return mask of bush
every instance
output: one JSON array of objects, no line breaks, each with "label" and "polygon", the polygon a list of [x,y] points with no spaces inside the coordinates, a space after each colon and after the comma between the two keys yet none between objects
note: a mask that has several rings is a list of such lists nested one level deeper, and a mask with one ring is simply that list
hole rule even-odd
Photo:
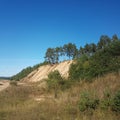
[{"label": "bush", "polygon": [[70,79],[75,80],[85,79],[89,81],[90,79],[90,82],[92,78],[104,75],[105,74],[111,72],[118,72],[120,69],[120,41],[115,41],[117,42],[112,42],[100,50],[96,51],[93,55],[89,56],[86,55],[86,54],[79,57],[81,58],[77,59],[76,63],[72,64],[69,71],[69,75]]},{"label": "bush", "polygon": [[58,81],[62,80],[62,78],[58,70],[56,70],[54,71],[49,73],[48,78],[48,79],[53,80],[57,80]]},{"label": "bush", "polygon": [[54,70],[56,71],[51,72],[48,74],[48,78],[47,83],[49,88],[56,89],[58,88],[58,84],[61,83],[59,82],[63,80],[58,70]]},{"label": "bush", "polygon": [[59,84],[61,80],[62,81],[63,80],[58,70],[56,70],[54,71],[49,73],[47,82],[48,86],[49,89],[53,89],[54,90],[55,98],[57,98],[58,90],[60,86]]},{"label": "bush", "polygon": [[61,80],[60,82],[59,80],[59,85],[61,90],[63,91],[70,88],[72,83],[71,82],[70,80]]},{"label": "bush", "polygon": [[113,99],[112,110],[116,112],[120,112],[120,89],[115,95]]},{"label": "bush", "polygon": [[111,107],[112,103],[112,101],[111,92],[107,90],[104,92],[104,98],[101,102],[101,108],[105,110],[106,110]]},{"label": "bush", "polygon": [[63,78],[62,77],[58,70],[56,70],[54,71],[49,73],[47,81],[48,89],[51,90],[49,89],[54,90],[55,96],[56,99],[58,92],[58,90],[64,90],[70,88],[71,82],[72,81],[66,80]]},{"label": "bush", "polygon": [[97,106],[99,103],[99,99],[95,98],[92,97],[92,95],[91,97],[89,93],[82,93],[81,96],[79,103],[79,109],[82,113],[83,112],[90,109],[95,110]]},{"label": "bush", "polygon": [[76,63],[75,63],[70,66],[69,73],[69,77],[71,80],[75,80],[86,79],[88,78],[89,68],[89,59],[86,55],[82,55],[84,56],[81,56],[81,58],[77,59]]}]

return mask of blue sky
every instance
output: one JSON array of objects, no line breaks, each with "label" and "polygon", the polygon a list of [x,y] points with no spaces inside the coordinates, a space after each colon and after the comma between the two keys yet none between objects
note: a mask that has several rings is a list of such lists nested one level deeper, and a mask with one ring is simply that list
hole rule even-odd
[{"label": "blue sky", "polygon": [[78,46],[82,46],[87,43],[91,43],[92,42],[97,43],[101,35],[107,35],[111,37],[113,34],[117,34],[120,38],[120,0],[0,0],[0,76],[10,76],[15,74],[24,68],[28,66],[32,66],[43,61],[45,52],[48,47],[54,47],[63,45],[66,43],[70,42],[74,43]]}]

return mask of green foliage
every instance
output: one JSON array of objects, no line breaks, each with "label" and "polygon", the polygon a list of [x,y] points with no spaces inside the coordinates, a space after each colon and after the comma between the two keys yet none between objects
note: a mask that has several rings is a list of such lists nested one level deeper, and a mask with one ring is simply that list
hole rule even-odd
[{"label": "green foliage", "polygon": [[61,90],[63,91],[70,88],[72,83],[72,81],[68,80],[61,80],[60,82],[59,80],[59,85]]},{"label": "green foliage", "polygon": [[60,90],[64,90],[70,88],[71,82],[69,80],[65,80],[64,77],[63,79],[59,72],[60,71],[56,70],[54,71],[50,73],[49,73],[47,81],[48,89],[50,90],[54,90],[55,96],[56,99],[57,97],[58,91]]},{"label": "green foliage", "polygon": [[0,80],[10,80],[10,77],[0,77]]},{"label": "green foliage", "polygon": [[58,70],[56,70],[54,71],[50,73],[49,73],[47,82],[48,86],[49,89],[53,89],[55,94],[55,98],[57,98],[58,91],[59,87],[59,82],[63,80]]},{"label": "green foliage", "polygon": [[44,62],[39,64],[32,66],[34,67],[28,67],[22,70],[22,71],[15,75],[11,77],[11,81],[12,80],[18,81],[25,77],[34,70],[35,70],[41,66],[49,64],[47,63],[49,62]]},{"label": "green foliage", "polygon": [[45,61],[42,63],[37,64],[32,67],[32,70],[35,70],[41,66],[49,64],[49,63]]},{"label": "green foliage", "polygon": [[55,49],[53,48],[48,48],[45,55],[45,60],[50,63],[53,64],[51,63],[55,63],[55,56],[56,58],[55,53]]},{"label": "green foliage", "polygon": [[110,109],[115,112],[118,113],[120,113],[120,90],[116,92],[114,96],[109,92],[107,90],[104,94],[104,97],[101,101],[100,107],[105,110],[109,110],[107,109],[111,110]]},{"label": "green foliage", "polygon": [[106,47],[111,41],[111,39],[106,35],[102,35],[100,38],[100,39],[97,45],[98,47],[98,49],[102,49]]},{"label": "green foliage", "polygon": [[110,109],[110,108],[112,104],[112,96],[110,91],[108,90],[107,89],[104,93],[104,97],[101,101],[101,106],[100,104],[101,109],[107,110]]},{"label": "green foliage", "polygon": [[49,72],[48,79],[53,80],[57,80],[58,81],[62,80],[62,78],[58,70],[56,70],[54,71],[50,73]]},{"label": "green foliage", "polygon": [[112,37],[112,41],[118,41],[119,40],[117,35],[115,33]]},{"label": "green foliage", "polygon": [[20,72],[14,76],[11,77],[11,80],[17,80],[18,81],[25,77],[30,73],[32,72],[32,67],[28,67],[24,69]]},{"label": "green foliage", "polygon": [[45,61],[46,61],[52,64],[57,63],[59,62],[60,58],[60,57],[64,57],[64,56],[69,58],[69,61],[72,57],[72,59],[77,57],[78,51],[75,44],[69,43],[67,44],[66,44],[61,47],[52,48],[48,48],[45,54]]},{"label": "green foliage", "polygon": [[75,44],[69,43],[67,45],[66,43],[63,47],[65,54],[69,59],[71,58],[75,58],[77,53],[77,49]]},{"label": "green foliage", "polygon": [[102,35],[99,40],[98,44],[90,43],[92,44],[87,44],[83,47],[79,47],[81,48],[78,50],[75,44],[70,43],[66,44],[65,44],[61,47],[52,48],[48,48],[45,55],[45,61],[47,61],[40,64],[38,64],[32,67],[28,67],[24,69],[16,75],[12,76],[11,79],[12,80],[19,80],[25,77],[34,70],[43,65],[50,64],[48,63],[52,64],[59,63],[61,59],[62,60],[65,58],[59,58],[62,57],[67,57],[70,59],[75,59],[76,61],[76,63],[72,64],[69,71],[69,78],[72,80],[76,80],[85,79],[91,81],[92,78],[97,77],[109,72],[118,72],[120,69],[120,41],[117,36],[118,35],[113,35],[112,39],[110,38],[106,35]]},{"label": "green foliage", "polygon": [[88,49],[89,48],[87,44],[85,47],[86,51],[87,50],[87,54],[86,53],[83,55],[78,59],[77,59],[75,63],[71,65],[69,72],[69,75],[70,79],[74,80],[78,80],[82,79],[91,80],[92,78],[100,76],[110,72],[118,72],[120,69],[120,41],[118,40],[114,41],[110,43],[109,39],[107,38],[106,37],[107,41],[103,41],[103,43],[101,43],[103,47],[99,50],[99,49],[93,54],[91,55],[93,56],[88,55],[87,56],[89,50]]},{"label": "green foliage", "polygon": [[81,97],[79,101],[79,109],[82,113],[83,112],[87,110],[91,110],[89,109],[95,110],[97,107],[99,103],[99,99],[98,98],[94,98],[89,94],[91,93],[85,92],[81,94]]},{"label": "green foliage", "polygon": [[120,53],[119,55],[120,47],[120,41],[114,41],[102,50],[97,52],[97,53],[90,58],[90,75],[93,77],[99,76],[109,72],[114,72],[119,70],[120,68]]},{"label": "green foliage", "polygon": [[109,52],[112,56],[120,56],[120,51],[119,53],[120,49],[120,40],[114,40],[109,46],[108,50]]},{"label": "green foliage", "polygon": [[113,99],[112,110],[116,112],[119,112],[120,114],[120,89],[115,95]]},{"label": "green foliage", "polygon": [[72,81],[66,80],[63,78],[62,77],[59,72],[60,71],[56,70],[54,71],[50,73],[49,73],[47,82],[49,89],[56,89],[54,90],[59,89],[64,90],[68,88],[70,88],[71,82]]},{"label": "green foliage", "polygon": [[72,80],[87,79],[88,77],[89,71],[88,71],[90,66],[89,63],[88,59],[89,60],[88,56],[84,55],[82,56],[77,60],[75,64],[72,64],[69,70],[69,78]]}]

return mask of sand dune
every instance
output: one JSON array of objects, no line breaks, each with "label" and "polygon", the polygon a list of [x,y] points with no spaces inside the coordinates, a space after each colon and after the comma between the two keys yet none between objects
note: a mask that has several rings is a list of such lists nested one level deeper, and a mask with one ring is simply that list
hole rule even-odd
[{"label": "sand dune", "polygon": [[7,80],[0,80],[0,91],[4,90],[5,89],[9,86],[9,81]]},{"label": "sand dune", "polygon": [[35,82],[40,81],[47,78],[49,73],[55,70],[58,70],[60,72],[61,76],[65,77],[66,79],[68,77],[68,73],[69,69],[70,66],[73,61],[72,60],[70,61],[65,61],[58,64],[51,65],[47,65],[39,67],[39,68],[28,75],[28,76],[21,80],[21,81],[28,82]]}]

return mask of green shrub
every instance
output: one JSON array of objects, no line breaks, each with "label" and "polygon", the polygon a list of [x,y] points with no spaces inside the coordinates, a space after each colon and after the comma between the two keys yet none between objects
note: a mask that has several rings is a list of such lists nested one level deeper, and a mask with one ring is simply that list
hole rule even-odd
[{"label": "green shrub", "polygon": [[51,72],[48,74],[48,78],[47,83],[49,88],[57,89],[58,87],[59,82],[63,80],[58,70],[54,70],[56,71]]},{"label": "green shrub", "polygon": [[113,99],[112,110],[116,112],[119,112],[120,114],[120,89],[115,95]]},{"label": "green shrub", "polygon": [[48,76],[47,84],[49,89],[53,89],[54,91],[54,95],[56,99],[57,97],[58,92],[59,86],[60,88],[59,82],[63,80],[58,70],[56,70],[54,71],[49,73]]},{"label": "green shrub", "polygon": [[56,70],[54,71],[49,73],[47,81],[47,85],[49,90],[54,90],[55,94],[55,98],[57,96],[58,90],[64,90],[70,88],[71,84],[71,81],[70,80],[66,80],[63,78],[62,77],[58,70]]},{"label": "green shrub", "polygon": [[105,46],[101,49],[96,51],[93,55],[89,56],[88,56],[85,54],[79,57],[81,58],[77,59],[75,63],[71,65],[70,69],[69,70],[69,75],[70,79],[75,80],[85,79],[89,81],[90,79],[90,82],[92,78],[104,75],[105,74],[111,72],[118,72],[120,69],[120,41],[116,41],[112,42],[106,46]]},{"label": "green shrub", "polygon": [[60,82],[59,80],[59,85],[61,90],[63,91],[70,88],[72,83],[71,82],[70,80],[61,80]]},{"label": "green shrub", "polygon": [[79,103],[79,109],[82,113],[83,112],[90,109],[95,110],[97,106],[99,103],[99,99],[95,98],[94,99],[91,95],[90,97],[90,94],[85,92],[86,93],[82,93],[81,96]]},{"label": "green shrub", "polygon": [[84,55],[82,56],[80,57],[82,58],[77,59],[76,63],[71,65],[69,71],[69,78],[72,80],[77,80],[90,78],[88,77],[89,69],[89,57],[85,55]]},{"label": "green shrub", "polygon": [[62,78],[58,70],[56,70],[54,71],[49,73],[48,75],[48,79],[53,80],[57,80],[58,81],[62,80]]},{"label": "green shrub", "polygon": [[105,110],[107,110],[111,107],[112,103],[112,99],[111,92],[108,90],[107,89],[104,93],[104,97],[102,101],[101,99],[101,106],[100,107]]}]

